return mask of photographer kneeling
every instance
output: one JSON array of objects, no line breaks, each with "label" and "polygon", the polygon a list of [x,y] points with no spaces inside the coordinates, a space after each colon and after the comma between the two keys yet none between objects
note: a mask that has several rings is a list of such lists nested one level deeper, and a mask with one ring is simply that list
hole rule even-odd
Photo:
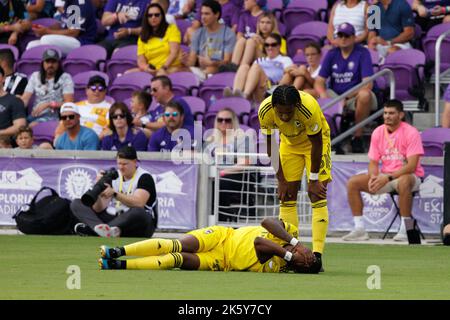
[{"label": "photographer kneeling", "polygon": [[155,183],[151,175],[137,165],[137,153],[133,147],[125,146],[118,151],[117,160],[118,172],[113,168],[103,173],[97,183],[79,199],[75,199],[71,205],[71,210],[80,222],[74,228],[75,233],[82,235],[97,235],[103,237],[144,237],[148,238],[152,236],[157,225],[157,201]]}]

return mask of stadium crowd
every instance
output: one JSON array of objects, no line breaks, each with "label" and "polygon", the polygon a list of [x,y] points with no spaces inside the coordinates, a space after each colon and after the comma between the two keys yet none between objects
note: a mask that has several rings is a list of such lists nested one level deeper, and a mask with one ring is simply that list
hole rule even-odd
[{"label": "stadium crowd", "polygon": [[[280,85],[292,85],[316,98],[321,106],[366,80],[379,70],[402,62],[406,65],[414,64],[398,87],[406,86],[406,94],[397,96],[399,100],[417,100],[419,108],[426,111],[427,105],[423,89],[433,70],[433,62],[427,55],[422,73],[414,70],[416,54],[426,57],[427,51],[424,40],[436,30],[450,30],[450,0],[381,0],[369,1],[359,0],[317,1],[314,8],[305,9],[307,5],[295,0],[84,0],[1,0],[0,5],[0,148],[51,148],[63,150],[118,150],[125,146],[132,146],[138,151],[170,151],[180,144],[189,149],[214,142],[216,147],[235,150],[236,146],[219,135],[199,141],[194,140],[194,121],[200,121],[204,129],[251,129],[259,130],[258,107]],[[342,112],[327,115],[333,137],[343,130],[366,119],[370,114],[383,107],[389,95],[388,86],[381,81],[372,81],[344,99]],[[350,140],[334,149],[338,153],[366,153],[371,130],[369,126],[356,130]],[[444,94],[443,127],[450,128],[450,85]],[[370,25],[370,11],[380,12],[378,28]],[[173,134],[183,128],[190,135],[172,141]],[[337,126],[336,116],[343,118]],[[244,158],[240,164],[247,164]]]}]

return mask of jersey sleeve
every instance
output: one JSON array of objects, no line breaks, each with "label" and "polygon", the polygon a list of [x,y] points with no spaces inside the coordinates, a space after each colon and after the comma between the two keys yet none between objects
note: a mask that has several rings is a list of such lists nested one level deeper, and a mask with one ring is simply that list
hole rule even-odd
[{"label": "jersey sleeve", "polygon": [[262,134],[267,135],[272,135],[273,131],[271,130],[275,129],[275,123],[273,117],[273,113],[271,100],[271,96],[267,98],[261,103],[258,113],[258,117]]},{"label": "jersey sleeve", "polygon": [[302,103],[299,107],[300,113],[304,117],[304,121],[306,132],[306,134],[310,136],[319,133],[322,129],[322,112],[318,103],[312,96],[302,96]]}]

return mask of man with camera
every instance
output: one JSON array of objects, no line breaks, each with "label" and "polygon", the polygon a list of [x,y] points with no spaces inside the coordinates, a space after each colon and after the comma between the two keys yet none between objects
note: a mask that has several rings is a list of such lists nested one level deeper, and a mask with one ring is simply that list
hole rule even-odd
[{"label": "man with camera", "polygon": [[80,222],[74,228],[75,233],[82,235],[97,235],[103,237],[144,237],[148,238],[152,236],[157,225],[157,201],[155,183],[150,173],[137,166],[137,152],[132,146],[125,146],[118,151],[117,156],[118,171],[114,168],[102,172],[96,184],[79,199],[75,199],[71,205],[71,210]]}]

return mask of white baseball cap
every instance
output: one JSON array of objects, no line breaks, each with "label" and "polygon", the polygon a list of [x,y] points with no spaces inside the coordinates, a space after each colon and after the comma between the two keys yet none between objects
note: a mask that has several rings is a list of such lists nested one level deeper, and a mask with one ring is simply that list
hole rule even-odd
[{"label": "white baseball cap", "polygon": [[64,113],[65,112],[72,112],[77,114],[80,115],[79,109],[78,109],[77,105],[71,102],[67,102],[63,104],[60,109],[60,114]]}]

